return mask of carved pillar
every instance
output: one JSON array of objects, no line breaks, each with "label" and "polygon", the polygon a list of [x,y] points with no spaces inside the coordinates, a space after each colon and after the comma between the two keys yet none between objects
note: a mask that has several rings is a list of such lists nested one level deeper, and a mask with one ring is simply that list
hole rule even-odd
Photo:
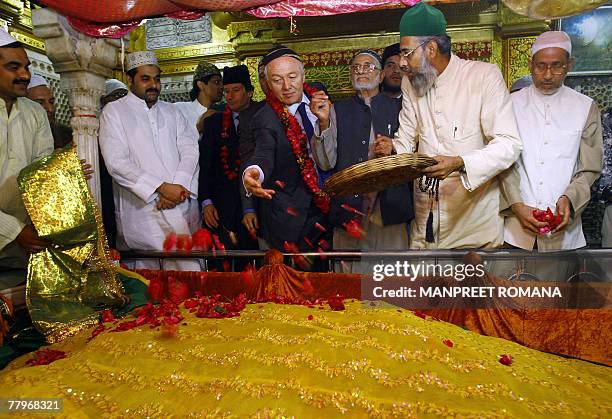
[{"label": "carved pillar", "polygon": [[47,54],[60,78],[61,88],[68,94],[70,107],[72,111],[71,126],[73,130],[73,139],[77,147],[79,156],[93,166],[95,172],[88,184],[99,207],[101,203],[100,188],[98,143],[99,121],[99,100],[105,91],[105,80],[112,77],[114,68],[117,63],[117,51],[120,45],[119,40],[101,39],[93,38],[80,33],[71,28],[64,17],[49,9],[38,9],[33,12],[32,18],[34,29],[34,34],[45,41]]}]

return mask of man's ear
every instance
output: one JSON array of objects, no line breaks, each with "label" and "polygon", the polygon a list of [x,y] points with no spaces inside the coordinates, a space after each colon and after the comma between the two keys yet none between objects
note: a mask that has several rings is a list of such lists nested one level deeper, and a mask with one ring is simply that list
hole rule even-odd
[{"label": "man's ear", "polygon": [[380,84],[384,81],[385,75],[385,73],[382,68],[379,75],[379,84]]},{"label": "man's ear", "polygon": [[570,57],[569,61],[568,59],[568,64],[567,71],[568,73],[572,71],[573,68],[576,61],[574,57]]},{"label": "man's ear", "polygon": [[250,101],[251,98],[252,99],[254,91],[252,90],[247,90],[247,95]]}]

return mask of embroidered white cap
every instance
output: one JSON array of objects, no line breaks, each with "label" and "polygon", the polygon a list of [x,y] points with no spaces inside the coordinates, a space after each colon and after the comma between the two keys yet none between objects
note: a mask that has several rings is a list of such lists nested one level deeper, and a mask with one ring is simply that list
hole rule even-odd
[{"label": "embroidered white cap", "polygon": [[138,51],[126,55],[126,71],[129,71],[140,66],[149,65],[154,65],[159,67],[158,61],[153,51]]},{"label": "embroidered white cap", "polygon": [[28,83],[27,89],[29,89],[40,86],[48,86],[48,84],[46,80],[41,76],[36,74],[32,74],[30,80],[29,85]]},{"label": "embroidered white cap", "polygon": [[6,30],[2,29],[0,29],[0,47],[13,43],[18,41],[9,34]]},{"label": "embroidered white cap", "polygon": [[562,31],[547,31],[538,36],[534,42],[532,46],[532,51],[531,55],[532,57],[539,51],[546,48],[550,48],[554,47],[563,49],[567,51],[571,56],[572,49],[571,40],[568,34]]},{"label": "embroidered white cap", "polygon": [[120,80],[114,79],[110,79],[105,82],[105,85],[106,95],[108,95],[116,90],[121,89],[129,90],[127,86],[122,82]]}]

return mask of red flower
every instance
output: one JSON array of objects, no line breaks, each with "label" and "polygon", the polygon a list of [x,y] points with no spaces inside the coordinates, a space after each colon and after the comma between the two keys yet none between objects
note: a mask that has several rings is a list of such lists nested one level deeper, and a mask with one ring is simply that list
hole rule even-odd
[{"label": "red flower", "polygon": [[275,183],[276,185],[282,189],[284,189],[286,184],[284,184],[286,183],[280,180],[276,180]]},{"label": "red flower", "polygon": [[445,345],[451,348],[455,345],[454,344],[452,340],[448,339],[444,339],[443,342]]},{"label": "red flower", "polygon": [[298,216],[299,214],[297,210],[292,207],[288,207],[286,211],[288,214],[294,217]]},{"label": "red flower", "polygon": [[348,222],[344,223],[344,226],[347,232],[350,236],[360,240],[364,239],[366,235],[365,231],[361,226],[361,225],[357,220],[353,219]]},{"label": "red flower", "polygon": [[[266,100],[279,118],[285,130],[286,135],[300,170],[303,180],[313,195],[313,200],[316,206],[324,213],[328,213],[329,209],[330,199],[329,195],[320,188],[318,182],[318,175],[314,164],[312,160],[308,155],[307,144],[307,138],[296,118],[288,112],[287,107],[283,104],[271,93],[268,93]],[[311,88],[308,84],[304,83],[303,90],[311,97],[317,90]]]},{"label": "red flower", "polygon": [[163,295],[163,284],[160,278],[154,278],[149,281],[149,284],[147,292],[149,296],[152,301],[159,301],[162,299]]},{"label": "red flower", "polygon": [[342,208],[349,212],[362,216],[366,216],[365,215],[363,212],[359,211],[351,206],[347,204],[342,204],[341,207]]},{"label": "red flower", "polygon": [[340,311],[345,310],[345,307],[343,302],[344,298],[344,297],[340,295],[335,295],[337,296],[333,296],[328,299],[328,303],[332,310],[335,311]]},{"label": "red flower", "polygon": [[562,221],[562,217],[556,213],[556,216],[548,206],[546,211],[536,209],[532,211],[533,216],[537,220],[541,222],[545,222],[549,225],[538,229],[540,234],[547,235],[553,231]]},{"label": "red flower", "polygon": [[[221,165],[228,180],[232,181],[238,178],[238,173],[240,165],[240,159],[236,157],[232,160],[230,158],[230,150],[226,145],[222,145],[219,152]],[[226,142],[230,136],[230,127],[233,122],[232,111],[228,105],[226,105],[222,118],[222,126],[221,139]],[[233,161],[233,165],[229,162]]]},{"label": "red flower", "polygon": [[195,249],[199,249],[207,251],[211,248],[213,240],[211,233],[207,229],[201,228],[195,232],[192,236],[192,247]]},{"label": "red flower", "polygon": [[311,321],[312,319],[313,321],[314,316],[312,315],[308,315],[307,318],[307,320]]},{"label": "red flower", "polygon": [[195,308],[199,305],[198,300],[194,299],[189,299],[184,302],[184,304],[185,308],[191,310],[189,309]]},{"label": "red flower", "polygon": [[95,328],[90,337],[88,340],[89,341],[91,340],[101,333],[105,330],[105,328],[104,324],[100,324]]},{"label": "red flower", "polygon": [[179,304],[184,301],[187,297],[189,292],[187,285],[182,282],[178,281],[173,277],[169,277],[168,281],[169,285],[168,291],[170,300],[175,304]]},{"label": "red flower", "polygon": [[317,222],[314,226],[316,227],[314,228],[316,228],[322,232],[326,232],[327,230],[324,226]]},{"label": "red flower", "polygon": [[177,250],[182,250],[186,252],[190,252],[192,245],[191,237],[190,236],[185,234],[182,234],[177,236],[177,242],[176,246]]},{"label": "red flower", "polygon": [[513,358],[511,355],[507,354],[500,355],[499,362],[504,365],[509,366],[513,363]]},{"label": "red flower", "polygon": [[116,320],[115,316],[114,315],[111,310],[105,310],[101,312],[102,321],[103,323],[112,322]]},{"label": "red flower", "polygon": [[34,358],[30,359],[26,362],[26,365],[36,366],[43,365],[47,365],[57,360],[61,359],[66,358],[66,352],[62,351],[50,349],[42,349],[34,353]]},{"label": "red flower", "polygon": [[164,251],[170,251],[175,249],[177,244],[177,237],[176,233],[172,232],[167,235],[165,240],[163,244],[163,247]]}]

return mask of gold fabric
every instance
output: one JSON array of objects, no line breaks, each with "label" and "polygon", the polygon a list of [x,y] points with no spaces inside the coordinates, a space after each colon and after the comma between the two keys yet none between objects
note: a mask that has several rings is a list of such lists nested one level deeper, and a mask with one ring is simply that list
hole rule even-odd
[{"label": "gold fabric", "polygon": [[31,255],[28,266],[26,301],[35,327],[52,343],[98,322],[97,310],[127,303],[127,297],[107,256],[108,248],[99,213],[93,201],[81,168],[79,158],[74,150],[69,146],[24,168],[17,179],[26,209],[39,235],[53,243],[47,250]]},{"label": "gold fabric", "polygon": [[[345,311],[268,303],[247,305],[239,317],[224,319],[200,319],[183,309],[184,318],[174,337],[164,337],[160,328],[142,327],[119,333],[104,332],[87,343],[91,330],[54,345],[50,348],[65,351],[68,357],[46,366],[28,367],[24,364],[32,355],[23,355],[0,373],[0,385],[4,396],[14,398],[57,397],[65,399],[62,417],[152,417],[295,417],[299,418],[366,417],[540,417],[610,417],[612,387],[609,368],[539,352],[502,339],[481,336],[453,325],[428,318],[423,319],[408,311],[357,302],[347,302]],[[502,365],[498,360],[503,353],[513,356],[512,366]],[[447,338],[453,342],[452,348],[443,343]]]}]

